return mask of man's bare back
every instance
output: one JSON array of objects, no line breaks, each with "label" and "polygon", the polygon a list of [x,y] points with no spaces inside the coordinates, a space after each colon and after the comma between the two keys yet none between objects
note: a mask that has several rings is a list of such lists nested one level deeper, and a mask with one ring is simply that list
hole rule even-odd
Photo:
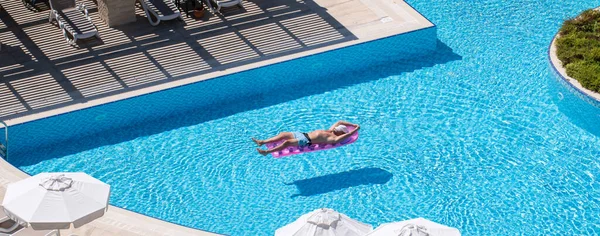
[{"label": "man's bare back", "polygon": [[333,131],[325,130],[314,130],[316,131],[309,132],[308,135],[312,143],[315,144],[323,143],[330,144],[336,143],[336,137],[339,135],[335,135]]}]

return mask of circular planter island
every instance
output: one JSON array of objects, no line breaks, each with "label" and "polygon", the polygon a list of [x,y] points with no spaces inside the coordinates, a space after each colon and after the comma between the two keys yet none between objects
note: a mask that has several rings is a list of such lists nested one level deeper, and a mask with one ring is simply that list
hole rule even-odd
[{"label": "circular planter island", "polygon": [[[565,30],[565,25],[563,25],[552,41],[549,51],[549,57],[552,64],[554,68],[562,78],[564,80],[570,84],[574,88],[585,95],[600,103],[600,93],[584,87],[581,82],[574,78],[568,75],[567,69],[564,65],[565,63],[559,59],[558,54],[561,52],[557,52],[557,42],[564,32]],[[576,21],[581,19],[581,15],[573,19],[565,21],[565,24],[572,23],[572,21]],[[595,12],[599,14],[592,14],[598,17],[597,20],[600,21],[600,12]],[[595,10],[590,10],[583,13],[589,15],[589,11],[597,11]],[[600,39],[598,45],[598,52],[600,52]],[[599,60],[595,62],[600,67],[600,57]],[[582,57],[584,56],[577,55],[572,57]],[[600,77],[600,73],[596,76]],[[572,30],[571,28],[566,30]],[[575,54],[579,52],[574,52]],[[573,73],[572,71],[569,73]]]}]

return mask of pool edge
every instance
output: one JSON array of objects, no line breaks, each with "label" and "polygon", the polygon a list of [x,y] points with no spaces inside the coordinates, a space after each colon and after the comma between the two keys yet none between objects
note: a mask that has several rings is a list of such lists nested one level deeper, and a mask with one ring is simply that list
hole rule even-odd
[{"label": "pool edge", "polygon": [[[164,220],[134,211],[118,207],[111,204],[110,209],[105,216],[89,224],[93,226],[102,225],[112,228],[118,226],[122,227],[119,232],[130,229],[130,234],[125,235],[153,235],[152,232],[162,232],[158,235],[224,235],[197,228],[185,226],[169,221]],[[18,127],[30,123],[79,111],[91,109],[122,101],[157,93],[197,83],[202,83],[213,80],[218,80],[222,77],[242,73],[292,61],[342,50],[379,41],[386,39],[393,39],[398,36],[405,35],[410,35],[419,32],[433,32],[437,37],[437,26],[430,22],[433,25],[415,30],[378,38],[372,40],[356,42],[345,46],[319,52],[314,52],[309,54],[287,59],[281,58],[276,62],[269,64],[235,72],[220,76],[213,77],[168,88],[158,89],[154,91],[125,98],[85,107],[61,113],[57,113],[20,123],[9,123],[9,127]],[[9,184],[30,177],[29,173],[22,170],[5,160],[0,160],[0,189],[5,188]],[[150,234],[146,232],[142,233],[131,232],[133,230],[144,230],[150,232]],[[130,225],[123,223],[129,221],[134,222]],[[155,230],[156,226],[165,230]],[[96,227],[103,230],[106,227]],[[145,225],[143,227],[137,226],[141,224]],[[433,41],[438,40],[435,36]],[[13,176],[8,178],[4,176]],[[108,224],[102,222],[109,222]],[[119,233],[118,235],[124,235]]]},{"label": "pool edge", "polygon": [[567,75],[566,70],[562,65],[562,62],[558,58],[556,52],[556,41],[559,36],[558,31],[553,38],[548,49],[548,54],[550,63],[553,69],[557,74],[560,78],[581,95],[583,95],[585,100],[592,100],[593,105],[600,106],[600,93],[595,92],[585,88],[575,79]]},{"label": "pool edge", "polygon": [[[178,235],[185,236],[198,235],[215,236],[226,235],[199,229],[185,226],[153,217],[133,211],[115,206],[110,204],[109,209],[102,217],[91,222],[78,229],[90,229],[90,227],[97,228],[101,230],[112,229],[111,231],[107,231],[107,233],[118,233],[118,235]],[[7,162],[6,160],[0,158],[0,190],[6,189],[9,184],[28,178],[29,174]],[[0,201],[4,199],[4,194],[0,194]]]}]

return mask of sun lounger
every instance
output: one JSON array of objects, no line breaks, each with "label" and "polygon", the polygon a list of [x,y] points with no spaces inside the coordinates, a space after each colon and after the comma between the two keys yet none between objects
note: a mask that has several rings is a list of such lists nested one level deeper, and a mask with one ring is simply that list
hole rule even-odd
[{"label": "sun lounger", "polygon": [[0,236],[5,236],[3,235],[10,236],[59,236],[58,231],[59,230],[34,230],[31,228],[27,228],[20,226],[19,227],[19,228],[10,233],[6,234],[0,233]]},{"label": "sun lounger", "polygon": [[24,228],[11,235],[12,236],[59,236],[58,231],[59,230],[34,230],[31,228]]},{"label": "sun lounger", "polygon": [[57,236],[59,235],[57,230],[39,230],[37,231],[30,228],[23,227],[5,215],[4,211],[0,207],[0,236]]},{"label": "sun lounger", "polygon": [[172,0],[139,0],[151,25],[156,26],[161,22],[159,21],[172,20],[178,18],[183,20],[182,16],[175,4]]},{"label": "sun lounger", "polygon": [[6,235],[10,235],[18,230],[19,229],[16,229],[20,227],[20,225],[13,221],[7,216],[6,216],[4,212],[0,207],[0,236]]},{"label": "sun lounger", "polygon": [[68,43],[72,45],[76,43],[77,40],[96,36],[99,37],[98,29],[92,22],[89,16],[87,9],[83,3],[76,4],[75,0],[49,0],[51,8],[49,19],[50,22],[57,21],[60,29],[63,31],[63,35]]},{"label": "sun lounger", "polygon": [[223,7],[230,7],[238,5],[241,8],[243,8],[242,1],[240,0],[214,0],[214,1],[217,6],[217,7],[216,11],[218,12]]},{"label": "sun lounger", "polygon": [[35,6],[38,1],[44,1],[42,0],[23,0],[21,1],[25,4],[29,4],[31,6]]}]

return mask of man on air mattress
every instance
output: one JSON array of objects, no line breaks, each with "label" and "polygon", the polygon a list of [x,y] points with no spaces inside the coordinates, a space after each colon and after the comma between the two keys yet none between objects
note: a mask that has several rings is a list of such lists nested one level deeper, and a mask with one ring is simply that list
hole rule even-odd
[{"label": "man on air mattress", "polygon": [[[252,138],[252,140],[260,146],[266,144],[284,140],[282,143],[268,150],[257,148],[257,150],[260,154],[264,155],[275,152],[278,152],[288,147],[295,146],[302,147],[306,147],[312,144],[335,144],[350,137],[360,129],[359,125],[350,123],[345,121],[338,121],[327,130],[316,130],[308,133],[294,132],[283,132],[270,138],[263,140]],[[348,126],[353,128],[349,130]]]}]

